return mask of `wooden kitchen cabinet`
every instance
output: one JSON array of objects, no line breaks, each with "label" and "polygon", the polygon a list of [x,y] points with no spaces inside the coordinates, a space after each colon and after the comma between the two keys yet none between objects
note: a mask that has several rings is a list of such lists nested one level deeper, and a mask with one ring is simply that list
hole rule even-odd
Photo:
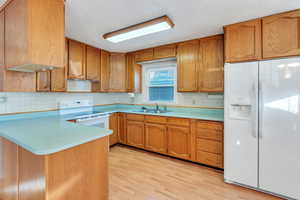
[{"label": "wooden kitchen cabinet", "polygon": [[171,45],[167,45],[156,47],[154,49],[154,59],[160,59],[167,58],[176,57],[176,48],[177,48],[176,44],[169,44]]},{"label": "wooden kitchen cabinet", "polygon": [[142,89],[142,72],[141,65],[137,64],[136,63],[134,54],[130,53],[128,54],[126,54],[127,75],[127,81],[126,79],[127,86],[127,90],[128,92],[137,93],[141,93]]},{"label": "wooden kitchen cabinet", "polygon": [[127,78],[126,59],[126,55],[123,53],[111,53],[110,58],[110,63],[109,90],[111,92],[126,92],[127,90],[127,86],[126,82]]},{"label": "wooden kitchen cabinet", "polygon": [[114,145],[114,144],[118,143],[118,136],[119,138],[118,132],[119,128],[118,113],[114,113],[110,115],[109,120],[109,130],[110,128],[113,132],[109,137],[109,141],[110,145]]},{"label": "wooden kitchen cabinet", "polygon": [[184,159],[190,159],[191,157],[191,145],[190,128],[188,127],[168,126],[168,132],[167,130],[168,138],[168,154],[172,156]]},{"label": "wooden kitchen cabinet", "polygon": [[128,145],[140,148],[145,148],[145,143],[144,126],[144,122],[138,121],[132,121],[127,119],[126,127],[127,135],[127,143]]},{"label": "wooden kitchen cabinet", "polygon": [[98,82],[92,82],[92,92],[109,92],[110,76],[110,54],[109,52],[104,50],[100,50],[100,81]]},{"label": "wooden kitchen cabinet", "polygon": [[288,12],[280,14],[270,16],[262,18],[262,32],[263,40],[262,38],[263,50],[263,59],[282,57],[292,56],[296,56],[300,55],[300,27],[299,22],[300,14],[300,10],[296,10],[294,11]]},{"label": "wooden kitchen cabinet", "polygon": [[68,39],[65,39],[65,60],[64,58],[65,63],[63,68],[51,71],[51,91],[54,92],[63,92],[67,91],[67,78],[68,70],[69,48]]},{"label": "wooden kitchen cabinet", "polygon": [[89,80],[97,82],[101,81],[100,80],[100,66],[101,62],[100,55],[100,50],[96,48],[90,46],[86,46],[86,79]]},{"label": "wooden kitchen cabinet", "polygon": [[223,35],[218,35],[212,37],[204,38],[200,40],[199,65],[199,71],[198,92],[224,92],[224,66],[223,45],[224,41],[223,40]]},{"label": "wooden kitchen cabinet", "polygon": [[136,62],[140,62],[153,60],[154,51],[153,48],[149,48],[151,49],[145,49],[135,52],[135,58]]},{"label": "wooden kitchen cabinet", "polygon": [[121,144],[125,144],[127,143],[127,139],[126,124],[126,114],[124,113],[120,113],[118,114],[119,116],[119,132],[118,130],[119,136],[119,141]]},{"label": "wooden kitchen cabinet", "polygon": [[13,0],[4,8],[5,12],[5,63],[7,68],[12,67],[26,65],[52,66],[58,68],[62,68],[64,65],[64,45],[65,31],[64,20],[65,16],[64,9],[64,1],[58,0],[48,0],[44,1],[30,0]]},{"label": "wooden kitchen cabinet", "polygon": [[37,72],[37,92],[49,92],[51,89],[51,72],[49,71],[45,71],[43,72]]},{"label": "wooden kitchen cabinet", "polygon": [[195,138],[191,141],[194,141],[195,148],[195,159],[194,161],[219,168],[223,168],[223,159],[224,161],[223,150],[224,147],[223,142],[223,123],[221,122],[216,122],[197,120],[196,124],[195,133]]},{"label": "wooden kitchen cabinet", "polygon": [[225,37],[225,62],[231,63],[232,62],[238,62],[255,60],[259,60],[262,58],[261,51],[262,53],[261,40],[261,19],[256,19],[250,21],[238,23],[238,24],[229,25],[224,27]]},{"label": "wooden kitchen cabinet", "polygon": [[192,40],[194,41],[182,42],[184,43],[179,43],[177,47],[177,88],[178,92],[196,92],[198,89],[197,85],[198,81],[198,68],[199,58],[198,60],[199,52],[199,41],[197,40]]},{"label": "wooden kitchen cabinet", "polygon": [[160,124],[146,123],[145,126],[145,148],[148,150],[160,153],[167,153],[167,126],[165,125]]},{"label": "wooden kitchen cabinet", "polygon": [[86,48],[85,44],[73,40],[69,40],[69,60],[68,75],[68,79],[76,79],[85,80],[86,78]]},{"label": "wooden kitchen cabinet", "polygon": [[0,91],[3,92],[35,92],[36,90],[36,73],[30,73],[20,72],[10,71],[6,70],[5,57],[5,13],[3,9],[0,13]]}]

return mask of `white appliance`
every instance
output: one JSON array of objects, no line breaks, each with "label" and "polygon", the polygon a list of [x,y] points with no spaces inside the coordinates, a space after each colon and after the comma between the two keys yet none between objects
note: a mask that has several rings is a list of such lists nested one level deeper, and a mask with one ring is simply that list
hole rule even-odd
[{"label": "white appliance", "polygon": [[225,136],[224,140],[225,144],[224,148],[225,156],[224,177],[226,182],[237,184],[274,194],[285,198],[294,199],[300,199],[300,57],[285,59],[232,64],[225,64]]},{"label": "white appliance", "polygon": [[87,100],[80,100],[76,101],[68,101],[60,102],[59,106],[61,115],[65,115],[67,114],[72,115],[72,119],[69,121],[73,121],[76,123],[88,126],[94,126],[108,129],[109,127],[109,114],[102,112],[93,110],[93,104],[91,101]]}]

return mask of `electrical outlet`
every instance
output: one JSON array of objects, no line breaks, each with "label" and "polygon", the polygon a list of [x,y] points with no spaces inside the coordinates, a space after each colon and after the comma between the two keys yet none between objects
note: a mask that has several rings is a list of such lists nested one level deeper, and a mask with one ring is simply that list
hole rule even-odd
[{"label": "electrical outlet", "polygon": [[7,101],[7,97],[3,96],[1,96],[0,99],[0,103],[6,103]]}]

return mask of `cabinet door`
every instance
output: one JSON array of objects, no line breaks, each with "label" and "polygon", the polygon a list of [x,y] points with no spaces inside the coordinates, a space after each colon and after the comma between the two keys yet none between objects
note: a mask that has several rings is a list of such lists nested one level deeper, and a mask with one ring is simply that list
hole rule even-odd
[{"label": "cabinet door", "polygon": [[125,92],[127,91],[126,84],[127,75],[126,64],[126,59],[125,54],[121,53],[112,53],[110,57],[110,74],[109,91],[112,92]]},{"label": "cabinet door", "polygon": [[263,40],[263,58],[271,58],[291,56],[295,56],[300,55],[300,14],[300,10],[284,13],[263,18],[262,22]]},{"label": "cabinet door", "polygon": [[166,45],[154,48],[154,59],[161,59],[165,58],[176,57],[176,45],[174,44],[170,45]]},{"label": "cabinet door", "polygon": [[146,49],[135,52],[135,58],[136,62],[140,62],[145,61],[153,60],[153,48],[149,49]]},{"label": "cabinet door", "polygon": [[119,113],[119,132],[118,130],[119,136],[119,142],[123,144],[126,144],[127,143],[126,130],[126,114],[124,113]]},{"label": "cabinet door", "polygon": [[109,52],[102,50],[101,51],[101,69],[100,74],[101,72],[100,85],[100,91],[103,92],[108,92],[109,88],[109,84],[110,68],[110,56]]},{"label": "cabinet door", "polygon": [[196,40],[195,41],[191,41],[182,43],[179,44],[177,50],[177,64],[178,72],[177,70],[178,84],[177,82],[178,88],[178,92],[196,92],[197,90],[197,84],[198,74],[197,76],[198,68],[198,58],[199,46],[199,42],[200,41]]},{"label": "cabinet door", "polygon": [[145,126],[145,148],[148,150],[157,152],[162,153],[167,153],[167,126],[158,124],[146,123]]},{"label": "cabinet door", "polygon": [[225,62],[239,62],[244,61],[257,60],[261,59],[261,19],[253,20],[236,24],[231,25],[224,27],[225,37]]},{"label": "cabinet door", "polygon": [[118,124],[118,115],[119,114],[115,113],[111,115],[110,114],[109,121],[109,129],[113,130],[113,132],[109,137],[110,145],[114,145],[114,144],[118,143],[118,127],[119,129]]},{"label": "cabinet door", "polygon": [[144,122],[131,121],[127,120],[127,126],[126,124],[127,134],[127,144],[133,146],[140,148],[144,148],[145,147],[144,134]]},{"label": "cabinet door", "polygon": [[190,159],[191,157],[191,145],[190,128],[188,127],[182,127],[172,126],[168,126],[168,154],[172,156],[184,159]]},{"label": "cabinet door", "polygon": [[100,81],[100,61],[101,63],[100,56],[100,50],[96,48],[89,46],[87,46],[86,49],[86,79],[89,80],[97,82]]},{"label": "cabinet door", "polygon": [[65,64],[63,68],[59,69],[58,69],[51,71],[51,91],[56,92],[65,92],[67,89],[67,79],[68,61],[69,57],[68,54],[69,50],[68,39],[65,39]]},{"label": "cabinet door", "polygon": [[127,73],[127,80],[126,78],[127,90],[128,92],[137,93],[141,93],[141,87],[142,83],[141,80],[142,74],[141,65],[137,64],[136,63],[135,59],[134,54],[128,54],[126,55]]},{"label": "cabinet door", "polygon": [[200,54],[199,79],[198,81],[199,85],[198,87],[200,92],[224,92],[224,68],[223,45],[223,34],[218,36],[202,39],[200,41]]},{"label": "cabinet door", "polygon": [[86,77],[86,49],[85,45],[79,42],[71,40],[69,40],[69,63],[68,78],[71,79],[79,79],[84,80]]},{"label": "cabinet door", "polygon": [[49,92],[51,89],[51,72],[49,71],[46,71],[42,72],[37,72],[37,91],[40,92]]}]

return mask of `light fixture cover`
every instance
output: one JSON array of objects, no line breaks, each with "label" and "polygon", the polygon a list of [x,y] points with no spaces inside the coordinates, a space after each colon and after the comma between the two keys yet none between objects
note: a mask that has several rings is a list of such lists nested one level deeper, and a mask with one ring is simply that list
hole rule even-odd
[{"label": "light fixture cover", "polygon": [[158,18],[149,21],[138,24],[122,29],[109,33],[103,35],[103,38],[108,40],[114,43],[117,43],[122,41],[127,40],[154,33],[170,29],[174,27],[174,23],[170,20],[170,18],[166,16],[163,16]]}]

